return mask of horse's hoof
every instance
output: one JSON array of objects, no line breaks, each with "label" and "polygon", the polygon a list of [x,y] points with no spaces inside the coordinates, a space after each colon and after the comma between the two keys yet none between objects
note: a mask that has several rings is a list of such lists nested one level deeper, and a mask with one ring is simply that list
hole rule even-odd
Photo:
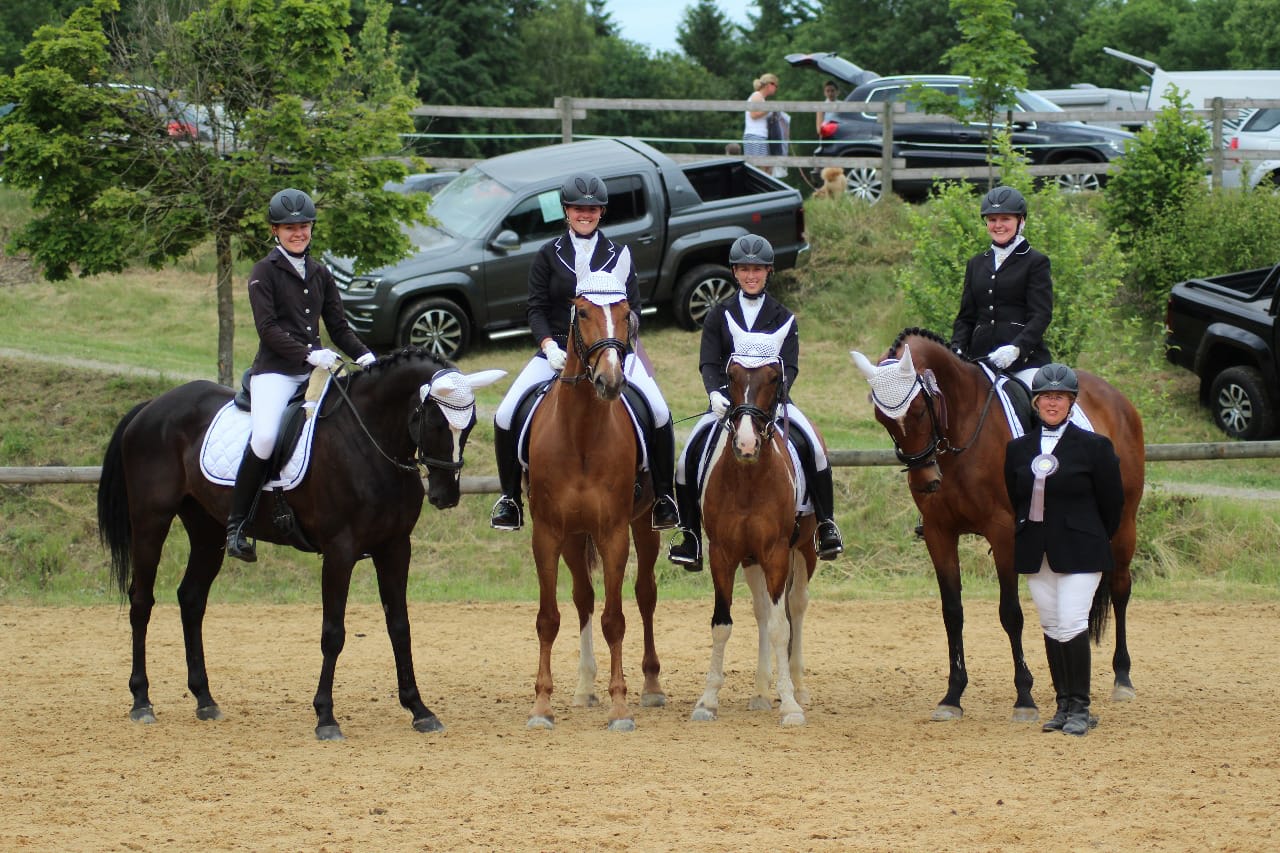
[{"label": "horse's hoof", "polygon": [[1133,701],[1136,697],[1136,690],[1131,686],[1118,684],[1113,687],[1111,697],[1112,701],[1119,702],[1124,702]]},{"label": "horse's hoof", "polygon": [[597,694],[590,694],[588,695],[575,695],[572,701],[572,706],[585,708],[596,707],[600,704]]},{"label": "horse's hoof", "polygon": [[938,705],[930,715],[930,721],[947,721],[958,720],[963,717],[963,710],[960,706]]},{"label": "horse's hoof", "polygon": [[1038,707],[1014,707],[1012,715],[1012,721],[1016,723],[1033,723],[1038,722],[1040,718]]},{"label": "horse's hoof", "polygon": [[218,705],[214,704],[208,706],[197,708],[196,713],[197,719],[204,721],[220,721],[224,719],[223,713]]},{"label": "horse's hoof", "polygon": [[529,717],[526,725],[527,729],[533,729],[554,730],[554,720],[550,717],[538,715],[533,715]]},{"label": "horse's hoof", "polygon": [[157,722],[153,707],[149,704],[132,709],[130,713],[130,719],[132,722],[146,724],[153,724]]},{"label": "horse's hoof", "polygon": [[414,720],[412,724],[415,731],[422,733],[440,732],[445,730],[445,726],[440,721],[434,714],[429,714],[428,716]]},{"label": "horse's hoof", "polygon": [[716,710],[699,705],[692,711],[691,720],[697,722],[711,722],[716,721],[718,717]]},{"label": "horse's hoof", "polygon": [[634,719],[628,718],[624,718],[610,721],[608,725],[608,730],[614,732],[634,732],[636,728]]},{"label": "horse's hoof", "polygon": [[766,697],[757,695],[752,697],[749,701],[748,706],[748,710],[753,711],[772,711],[772,703],[770,699]]},{"label": "horse's hoof", "polygon": [[797,727],[806,725],[806,719],[803,712],[792,712],[782,716],[779,724],[783,727]]},{"label": "horse's hoof", "polygon": [[316,739],[320,741],[342,741],[346,739],[341,732],[339,724],[327,725],[317,726],[315,732]]},{"label": "horse's hoof", "polygon": [[641,697],[641,707],[664,707],[667,703],[667,697],[662,693],[644,693]]}]

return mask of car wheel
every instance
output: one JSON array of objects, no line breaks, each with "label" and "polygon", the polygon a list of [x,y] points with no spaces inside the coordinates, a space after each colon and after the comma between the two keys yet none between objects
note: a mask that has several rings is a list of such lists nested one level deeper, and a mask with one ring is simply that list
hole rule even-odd
[{"label": "car wheel", "polygon": [[466,313],[454,302],[448,299],[435,297],[414,301],[401,315],[397,331],[397,346],[418,346],[439,358],[456,359],[468,348],[471,335],[471,323]]},{"label": "car wheel", "polygon": [[[1082,173],[1057,175],[1053,177],[1053,183],[1060,191],[1067,192],[1098,191],[1101,186],[1098,174],[1087,172]],[[1071,158],[1054,165],[1068,165],[1078,163],[1093,163],[1091,161],[1080,158]]]},{"label": "car wheel", "polygon": [[1220,429],[1230,437],[1246,440],[1259,440],[1271,437],[1275,430],[1275,409],[1261,374],[1255,367],[1237,366],[1223,370],[1212,382],[1209,399],[1214,420]]},{"label": "car wheel", "polygon": [[700,329],[709,309],[734,293],[736,286],[731,272],[727,267],[717,264],[704,264],[691,269],[680,278],[676,286],[673,301],[673,314],[678,325],[687,330]]},{"label": "car wheel", "polygon": [[881,199],[883,192],[882,182],[878,169],[870,167],[854,167],[847,172],[847,194],[873,204]]}]

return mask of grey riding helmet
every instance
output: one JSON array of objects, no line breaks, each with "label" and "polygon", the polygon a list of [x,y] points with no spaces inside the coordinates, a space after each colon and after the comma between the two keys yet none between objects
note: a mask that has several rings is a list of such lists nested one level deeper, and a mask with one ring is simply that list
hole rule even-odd
[{"label": "grey riding helmet", "polygon": [[605,183],[598,176],[588,173],[579,173],[571,176],[563,183],[561,190],[561,199],[562,205],[595,206],[608,206],[608,192]]},{"label": "grey riding helmet", "polygon": [[982,217],[995,214],[1010,214],[1026,218],[1028,209],[1026,200],[1020,192],[1012,187],[1000,186],[991,190],[983,197],[980,210]]},{"label": "grey riding helmet", "polygon": [[1078,380],[1074,371],[1068,366],[1058,363],[1050,363],[1040,368],[1034,375],[1031,386],[1032,396],[1053,391],[1070,393],[1074,396],[1078,395]]},{"label": "grey riding helmet", "polygon": [[317,218],[316,207],[308,194],[300,190],[288,188],[276,193],[269,202],[269,222],[274,225],[279,224],[305,222],[315,222]]},{"label": "grey riding helmet", "polygon": [[729,262],[731,266],[749,264],[773,266],[775,258],[774,250],[769,241],[762,237],[750,233],[737,238],[731,246],[729,254]]}]

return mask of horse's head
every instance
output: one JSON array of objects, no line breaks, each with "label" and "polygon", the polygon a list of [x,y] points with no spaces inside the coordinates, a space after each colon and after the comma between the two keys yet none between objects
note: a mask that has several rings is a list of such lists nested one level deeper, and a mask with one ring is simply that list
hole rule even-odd
[{"label": "horse's head", "polygon": [[852,359],[871,386],[870,396],[877,418],[890,434],[898,458],[906,467],[911,489],[926,493],[935,492],[941,485],[942,474],[936,456],[946,450],[946,412],[941,391],[932,370],[927,368],[917,370],[909,344],[903,343],[898,357],[891,356],[897,347],[879,365],[873,365],[861,352],[851,351]]},{"label": "horse's head", "polygon": [[729,398],[731,407],[726,417],[726,428],[731,432],[733,453],[739,461],[754,462],[759,459],[763,447],[773,436],[778,409],[785,398],[785,374],[780,352],[794,320],[790,319],[777,331],[770,333],[756,333],[743,331],[730,315],[726,315],[734,346],[726,369],[729,379]]},{"label": "horse's head", "polygon": [[609,272],[594,272],[579,283],[571,314],[570,349],[564,372],[567,376],[582,376],[590,381],[599,399],[606,401],[617,400],[625,386],[624,361],[631,348],[630,342],[634,334],[633,319],[623,282]]},{"label": "horse's head", "polygon": [[505,370],[489,370],[465,375],[454,368],[444,368],[418,389],[419,404],[409,417],[409,430],[414,442],[416,461],[427,468],[427,499],[436,509],[446,509],[457,505],[460,495],[460,480],[465,444],[476,422],[474,389],[491,384],[506,375]]}]

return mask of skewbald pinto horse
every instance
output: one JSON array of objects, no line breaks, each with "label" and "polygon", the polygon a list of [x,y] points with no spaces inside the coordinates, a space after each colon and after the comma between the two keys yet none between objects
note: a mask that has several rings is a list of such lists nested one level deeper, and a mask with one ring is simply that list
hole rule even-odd
[{"label": "skewbald pinto horse", "polygon": [[[421,350],[408,349],[383,359],[350,378],[336,377],[318,412],[308,472],[287,498],[297,524],[322,555],[321,674],[313,703],[317,717],[316,738],[326,741],[344,738],[334,714],[332,692],[337,659],[345,644],[345,606],[354,563],[364,555],[372,556],[395,663],[400,704],[412,713],[413,728],[422,733],[444,728],[421,698],[414,673],[406,593],[411,551],[410,535],[420,514],[424,492],[419,465],[427,469],[426,498],[439,510],[458,504],[464,447],[476,420],[473,387],[490,384],[506,374],[498,369],[465,376]],[[182,520],[191,547],[177,592],[186,649],[187,680],[200,720],[221,720],[224,714],[211,694],[205,660],[202,627],[210,589],[223,564],[226,521],[233,489],[210,482],[201,471],[201,443],[216,413],[232,399],[232,389],[205,380],[184,384],[132,409],[118,424],[106,450],[97,498],[100,537],[110,552],[113,579],[130,602],[133,660],[129,685],[133,696],[132,721],[155,723],[146,665],[146,640],[160,555],[175,515]],[[249,534],[265,541],[289,543],[273,522],[273,502],[263,497],[250,521]]]},{"label": "skewbald pinto horse", "polygon": [[728,362],[730,408],[722,424],[728,435],[725,442],[712,437],[713,449],[701,497],[714,595],[711,656],[705,689],[691,716],[694,721],[713,721],[718,717],[720,688],[724,685],[724,652],[732,630],[731,609],[735,575],[740,565],[751,593],[759,636],[755,691],[748,703],[749,710],[773,710],[769,696],[775,660],[781,725],[798,726],[806,723],[803,705],[809,701],[804,679],[802,628],[808,602],[808,585],[816,567],[815,518],[811,512],[797,518],[797,478],[785,436],[776,430],[779,408],[786,398],[785,376],[779,352],[793,320],[774,333],[746,333],[728,316],[735,349]]},{"label": "skewbald pinto horse", "polygon": [[654,499],[650,481],[636,494],[638,440],[621,397],[626,381],[623,364],[635,329],[622,281],[608,285],[609,273],[594,273],[581,283],[573,304],[566,364],[534,413],[529,428],[527,491],[532,527],[532,544],[540,591],[536,625],[539,655],[533,707],[526,727],[553,729],[551,654],[561,621],[557,598],[557,578],[561,555],[570,571],[579,629],[579,667],[573,705],[589,707],[598,703],[594,690],[596,670],[592,640],[592,619],[595,597],[591,571],[601,565],[605,600],[600,624],[610,657],[608,729],[632,732],[636,726],[628,705],[622,658],[625,621],[622,609],[622,588],[630,544],[629,528],[634,533],[638,566],[634,589],[644,631],[642,707],[665,706],[666,698],[659,683],[660,666],[653,637],[653,619],[657,598],[655,565],[660,545],[659,533],[650,527],[649,509]]},{"label": "skewbald pinto horse", "polygon": [[[995,384],[982,366],[958,357],[938,335],[919,328],[907,328],[898,337],[877,366],[859,352],[850,355],[870,385],[876,418],[887,430],[906,469],[910,492],[923,518],[923,535],[939,584],[950,666],[947,692],[932,714],[934,721],[961,718],[961,697],[968,683],[963,644],[963,612],[958,544],[961,534],[978,534],[989,542],[998,577],[1000,621],[1010,641],[1014,666],[1014,721],[1036,721],[1040,715],[1031,694],[1032,676],[1023,655],[1023,618],[1013,561],[1015,520],[1003,477],[1004,455],[1012,433],[995,394]],[[1124,491],[1124,509],[1121,524],[1111,543],[1115,566],[1099,586],[1090,617],[1090,633],[1099,641],[1109,601],[1115,616],[1113,701],[1128,701],[1135,695],[1130,676],[1126,613],[1131,591],[1130,565],[1136,544],[1136,515],[1144,484],[1145,450],[1142,421],[1136,409],[1118,390],[1096,375],[1078,370],[1079,390],[1077,402],[1097,432],[1110,438],[1120,460]]]}]

